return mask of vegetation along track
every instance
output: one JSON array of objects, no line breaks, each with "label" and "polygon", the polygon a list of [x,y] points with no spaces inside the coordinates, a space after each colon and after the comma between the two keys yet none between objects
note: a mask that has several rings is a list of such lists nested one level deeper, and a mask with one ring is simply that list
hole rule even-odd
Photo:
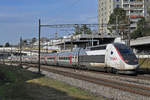
[{"label": "vegetation along track", "polygon": [[[122,78],[123,77],[134,79],[138,79],[150,81],[150,73],[149,75],[147,74],[138,74],[137,72],[137,75],[131,75],[133,76],[127,75],[123,74],[125,75],[121,74],[116,74],[108,73],[100,71],[96,71],[81,69],[75,69],[78,70],[84,70],[84,71],[92,73],[101,74],[113,76],[117,76]],[[70,69],[74,69],[69,67],[70,68],[67,67],[63,67],[57,66],[57,68],[61,68]],[[21,63],[24,65],[28,65],[29,63]],[[21,64],[16,62],[14,63],[13,61],[13,64]],[[31,65],[36,65],[38,64],[29,64]]]},{"label": "vegetation along track", "polygon": [[[42,70],[58,74],[68,77],[69,77],[81,80],[93,83],[98,85],[102,85],[107,87],[111,87],[117,89],[125,91],[132,93],[141,95],[150,97],[150,87],[141,86],[133,84],[126,83],[112,80],[110,80],[102,78],[97,78],[85,75],[78,74],[70,72],[62,71],[56,69],[52,69],[47,67],[42,67],[41,65],[41,68]],[[32,64],[33,65],[29,64],[28,66],[34,67],[38,68],[36,66]]]},{"label": "vegetation along track", "polygon": [[[146,85],[150,87],[150,75],[148,74],[141,74],[130,76],[131,75],[116,74],[109,73],[98,71],[87,70],[81,69],[75,69],[75,70],[79,71],[91,73],[96,74],[98,74],[94,76],[101,75],[105,76],[103,75],[105,75],[106,78],[111,78],[112,80],[112,78],[117,80],[131,82],[132,83],[136,83],[140,85]],[[64,67],[56,66],[58,67],[54,66],[55,67],[52,66],[51,68],[60,68],[62,70],[63,69],[65,71],[69,71],[67,70],[71,71],[69,70],[74,70],[73,68]],[[28,65],[29,63],[21,63],[24,65]],[[16,62],[16,63],[13,62],[13,64],[14,64],[20,64]],[[31,65],[35,65],[37,64],[29,64]],[[45,67],[50,67],[48,66],[47,66]],[[83,73],[85,74],[87,73]]]},{"label": "vegetation along track", "polygon": [[[52,69],[52,67],[47,67],[49,66],[45,67],[41,66],[41,69],[47,71],[52,72],[58,74],[64,75],[64,76],[73,78],[86,81],[99,85],[102,85],[107,87],[111,87],[116,89],[120,89],[121,90],[126,91],[137,94],[145,96],[149,96],[150,98],[150,87],[139,85],[128,83],[124,82],[120,82],[117,80],[112,80],[108,79],[101,77],[103,78],[98,77],[98,78],[90,76],[84,75],[86,74],[82,75],[77,73],[72,73],[72,71],[61,71],[57,69]],[[110,74],[111,73],[96,72],[98,74],[102,73],[107,75],[111,75],[124,77],[128,77],[133,79],[134,78],[141,78],[145,77],[143,75],[135,76],[120,75]],[[24,64],[31,67],[35,67],[37,68],[35,64]],[[149,76],[148,76],[144,79],[149,79]],[[94,71],[89,71],[92,72]]]}]

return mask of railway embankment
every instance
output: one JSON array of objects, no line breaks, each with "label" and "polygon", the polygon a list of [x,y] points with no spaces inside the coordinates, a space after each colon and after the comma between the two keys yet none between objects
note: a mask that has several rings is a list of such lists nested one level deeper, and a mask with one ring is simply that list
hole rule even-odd
[{"label": "railway embankment", "polygon": [[[78,72],[74,73],[71,71],[67,72],[59,69],[60,71],[51,68],[51,66],[47,66],[47,67],[42,66],[42,73],[54,79],[65,82],[66,83],[77,87],[80,88],[84,89],[93,93],[99,96],[101,95],[108,98],[118,100],[149,100],[150,97],[149,88],[144,86],[136,85],[136,81],[135,83],[133,82],[129,83],[125,82],[121,82],[109,79],[106,79],[106,80],[102,77],[97,78],[89,77],[89,75],[79,75]],[[38,71],[37,68],[31,68],[33,67],[27,69],[34,71]],[[125,78],[127,78],[126,76]],[[129,81],[128,79],[127,81]],[[138,83],[139,85],[139,82]],[[131,84],[132,83],[134,84]]]},{"label": "railway embankment", "polygon": [[141,68],[146,69],[150,69],[150,58],[142,58],[138,60],[140,67]]},{"label": "railway embankment", "polygon": [[43,75],[38,74],[22,68],[17,66],[14,66],[0,65],[0,100],[105,100],[107,99],[99,96],[100,97],[98,97],[91,94],[78,88],[73,87],[62,82],[56,81],[58,80],[51,79]]}]

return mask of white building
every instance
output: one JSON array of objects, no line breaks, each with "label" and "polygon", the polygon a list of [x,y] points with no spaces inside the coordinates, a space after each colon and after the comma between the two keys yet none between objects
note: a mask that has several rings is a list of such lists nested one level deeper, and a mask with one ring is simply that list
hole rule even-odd
[{"label": "white building", "polygon": [[106,24],[109,22],[109,18],[111,14],[112,12],[113,14],[113,9],[118,7],[119,9],[119,7],[124,9],[126,11],[126,15],[129,16],[130,20],[130,29],[132,30],[136,29],[138,20],[142,17],[146,17],[147,12],[146,7],[146,3],[149,1],[147,0],[98,0],[98,23],[100,24],[99,28],[99,32],[105,34],[105,33],[109,33],[108,29],[106,28],[108,27],[104,27],[101,25]]}]

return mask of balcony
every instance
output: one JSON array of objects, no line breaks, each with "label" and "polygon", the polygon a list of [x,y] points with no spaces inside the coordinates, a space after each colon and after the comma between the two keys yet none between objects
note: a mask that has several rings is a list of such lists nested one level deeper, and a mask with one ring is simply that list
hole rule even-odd
[{"label": "balcony", "polygon": [[122,9],[127,10],[129,11],[131,9],[129,7],[125,7]]},{"label": "balcony", "polygon": [[130,5],[144,5],[144,2],[143,1],[139,2],[135,1],[136,2],[130,2]]},{"label": "balcony", "polygon": [[125,2],[122,3],[124,4],[130,4],[130,2],[129,1],[125,1]]},{"label": "balcony", "polygon": [[130,19],[130,21],[134,22],[138,22],[139,18],[135,18],[137,19]]},{"label": "balcony", "polygon": [[134,28],[138,26],[137,25],[135,22],[134,24],[130,24],[130,27]]},{"label": "balcony", "polygon": [[130,7],[130,10],[144,10],[144,7]]},{"label": "balcony", "polygon": [[144,16],[144,13],[140,13],[134,12],[136,13],[130,13],[130,15],[140,16]]},{"label": "balcony", "polygon": [[130,15],[130,18],[134,18],[132,19],[137,18],[141,18],[145,16],[141,15]]}]

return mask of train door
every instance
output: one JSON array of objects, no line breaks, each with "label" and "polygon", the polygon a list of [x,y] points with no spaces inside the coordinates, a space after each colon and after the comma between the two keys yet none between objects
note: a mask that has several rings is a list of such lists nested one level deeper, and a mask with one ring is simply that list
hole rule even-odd
[{"label": "train door", "polygon": [[74,65],[77,66],[78,66],[78,51],[76,51],[74,57]]}]

